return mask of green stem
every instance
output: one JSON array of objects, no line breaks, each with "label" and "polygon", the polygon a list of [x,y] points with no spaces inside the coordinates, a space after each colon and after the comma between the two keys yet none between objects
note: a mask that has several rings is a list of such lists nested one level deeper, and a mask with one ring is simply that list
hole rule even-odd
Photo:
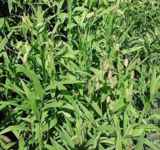
[{"label": "green stem", "polygon": [[72,44],[72,30],[71,32],[72,28],[71,30],[72,26],[72,0],[68,0],[68,40],[70,47]]}]

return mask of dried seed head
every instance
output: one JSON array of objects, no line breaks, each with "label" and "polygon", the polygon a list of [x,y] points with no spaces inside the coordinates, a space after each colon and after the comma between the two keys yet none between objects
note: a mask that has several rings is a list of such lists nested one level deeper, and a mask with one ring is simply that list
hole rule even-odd
[{"label": "dried seed head", "polygon": [[124,66],[127,67],[129,63],[129,62],[128,58],[125,58],[124,61]]}]

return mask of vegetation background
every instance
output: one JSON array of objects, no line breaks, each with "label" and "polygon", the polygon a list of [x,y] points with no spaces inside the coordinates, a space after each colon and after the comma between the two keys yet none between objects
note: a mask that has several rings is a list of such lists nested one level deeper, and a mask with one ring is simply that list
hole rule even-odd
[{"label": "vegetation background", "polygon": [[11,14],[9,17],[0,19],[0,148],[6,150],[35,150],[144,150],[160,150],[160,0],[42,0],[9,0],[9,7]]}]

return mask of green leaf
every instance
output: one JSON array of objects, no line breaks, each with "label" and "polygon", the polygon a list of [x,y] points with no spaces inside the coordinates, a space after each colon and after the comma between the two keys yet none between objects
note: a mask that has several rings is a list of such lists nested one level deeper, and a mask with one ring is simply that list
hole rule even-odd
[{"label": "green leaf", "polygon": [[160,145],[159,147],[158,145],[153,143],[147,139],[146,140],[145,138],[144,143],[153,150],[159,150],[160,149]]},{"label": "green leaf", "polygon": [[8,37],[4,37],[0,42],[0,53],[3,49],[4,50],[5,47],[7,43],[13,32],[11,32],[6,36]]},{"label": "green leaf", "polygon": [[69,145],[70,147],[74,149],[75,148],[74,141],[73,143],[72,139],[68,133],[62,128],[61,127],[60,134],[62,139],[65,144],[65,145]]},{"label": "green leaf", "polygon": [[0,28],[2,28],[4,24],[4,18],[0,18]]},{"label": "green leaf", "polygon": [[126,105],[123,99],[121,97],[121,99],[111,102],[111,105],[110,103],[109,107],[111,110],[111,111],[115,113],[115,112],[122,111],[125,107]]},{"label": "green leaf", "polygon": [[44,108],[43,109],[45,110],[53,108],[59,108],[63,107],[64,103],[63,105],[63,101],[57,101],[53,100],[53,101],[48,102],[50,103],[45,104]]},{"label": "green leaf", "polygon": [[95,111],[96,111],[99,116],[102,116],[102,112],[98,105],[96,104],[98,103],[92,102],[92,106]]},{"label": "green leaf", "polygon": [[39,80],[39,78],[37,74],[27,66],[18,65],[17,68],[17,73],[21,72],[25,74],[26,76],[30,78],[30,79],[33,83],[33,88],[34,86],[35,93],[38,98],[43,98],[44,92],[43,88]]},{"label": "green leaf", "polygon": [[137,140],[136,148],[134,149],[139,150],[143,150],[144,145],[143,147],[144,143],[144,134],[142,134]]}]

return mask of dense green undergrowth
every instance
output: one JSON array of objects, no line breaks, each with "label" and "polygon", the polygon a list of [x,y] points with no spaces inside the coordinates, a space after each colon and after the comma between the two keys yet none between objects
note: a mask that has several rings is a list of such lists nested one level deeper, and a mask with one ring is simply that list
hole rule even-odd
[{"label": "dense green undergrowth", "polygon": [[10,1],[11,16],[0,20],[0,145],[0,149],[39,150],[160,150],[160,111],[159,109],[160,99],[160,0],[87,0],[26,0],[22,1],[16,0]]}]

